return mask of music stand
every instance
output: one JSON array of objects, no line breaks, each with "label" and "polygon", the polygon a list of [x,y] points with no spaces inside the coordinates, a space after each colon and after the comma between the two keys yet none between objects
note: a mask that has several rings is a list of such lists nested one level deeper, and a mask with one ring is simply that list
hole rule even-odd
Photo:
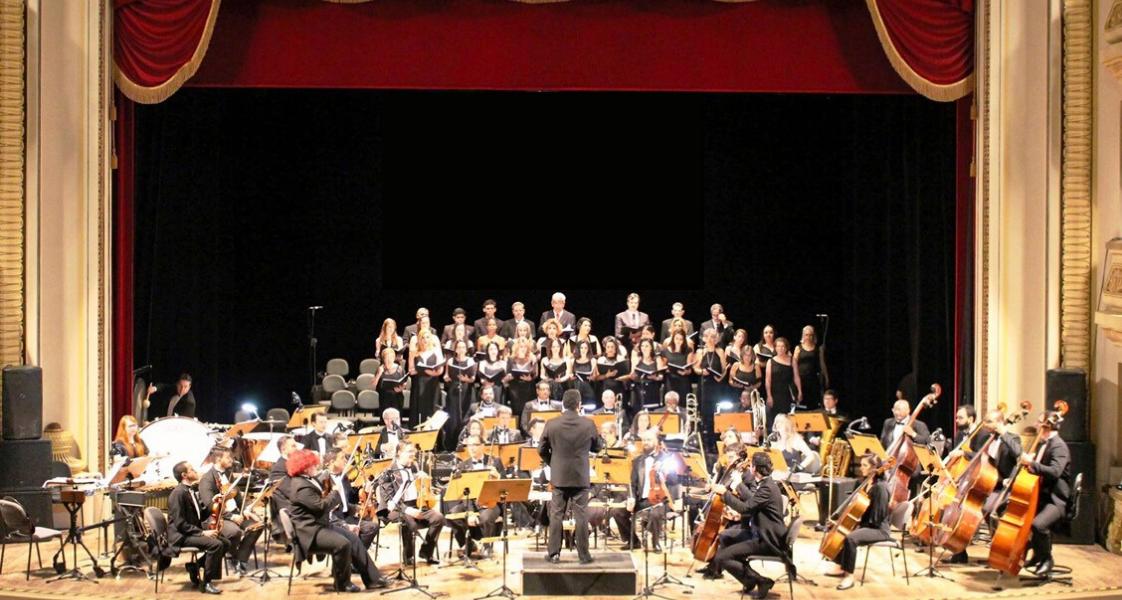
[{"label": "music stand", "polygon": [[489,439],[490,436],[493,429],[499,424],[501,417],[497,416],[492,417],[484,417],[482,420],[482,424],[484,432],[484,439]]},{"label": "music stand", "polygon": [[481,470],[463,471],[459,472],[448,482],[443,495],[443,499],[446,504],[457,501],[461,502],[461,512],[446,515],[445,519],[449,521],[463,519],[465,526],[464,558],[461,562],[464,567],[480,569],[471,558],[469,550],[471,545],[471,534],[468,519],[469,515],[477,513],[480,506],[477,501],[476,511],[471,509],[471,500],[477,500],[484,482],[491,476],[490,469],[479,469]]},{"label": "music stand", "polygon": [[630,457],[622,459],[600,456],[592,458],[591,465],[596,475],[590,479],[590,483],[595,484],[619,485],[630,484],[630,475],[632,460]]},{"label": "music stand", "polygon": [[[937,577],[951,581],[951,578],[937,570],[934,558],[934,533],[936,525],[934,521],[934,493],[928,492],[928,520],[927,525],[932,537],[928,544],[929,566],[917,572],[912,576],[925,576],[931,578]],[[921,469],[927,477],[944,474],[950,476],[938,455],[922,445],[914,445],[913,448],[916,454]]]},{"label": "music stand", "polygon": [[252,419],[254,420],[245,421],[237,423],[230,427],[224,434],[224,439],[233,439],[244,436],[244,434],[253,432],[260,423],[260,419]]},{"label": "music stand", "polygon": [[773,465],[773,471],[788,471],[789,467],[781,451],[770,448],[765,448],[754,446],[747,447],[747,456],[749,459],[756,454],[762,452],[766,453],[771,458]]},{"label": "music stand", "polygon": [[753,430],[753,413],[731,413],[719,413],[714,415],[714,431],[719,436],[729,429],[734,429],[738,432],[744,432]]},{"label": "music stand", "polygon": [[883,461],[887,459],[887,454],[878,437],[871,434],[864,434],[849,432],[847,436],[855,456],[859,458],[870,451]]},{"label": "music stand", "polygon": [[547,423],[548,421],[558,417],[563,413],[559,410],[548,410],[546,411],[532,411],[531,416],[531,420],[535,419],[539,419]]},{"label": "music stand", "polygon": [[[280,573],[272,570],[268,568],[269,552],[269,533],[271,529],[270,522],[270,511],[267,503],[275,491],[285,479],[282,478],[266,484],[265,488],[261,491],[257,500],[258,503],[264,502],[264,520],[262,523],[266,540],[264,551],[263,565],[264,566],[247,575],[248,579],[256,580],[259,585],[264,585],[272,579],[285,577]],[[244,511],[244,501],[243,503],[243,513]]]},{"label": "music stand", "polygon": [[431,452],[435,446],[440,429],[431,430],[407,432],[403,435],[405,440],[418,446],[420,452]]},{"label": "music stand", "polygon": [[681,433],[681,415],[675,413],[671,413],[663,411],[650,413],[650,417],[652,425],[657,425],[660,431],[664,435],[672,435]]},{"label": "music stand", "polygon": [[526,446],[520,446],[518,454],[518,467],[519,471],[532,472],[543,467],[543,462],[537,448]]},{"label": "music stand", "polygon": [[303,427],[309,423],[314,415],[321,412],[326,412],[328,407],[320,405],[310,406],[305,405],[299,408],[292,414],[287,424],[287,429],[293,429]]},{"label": "music stand", "polygon": [[494,444],[490,446],[490,455],[498,461],[504,470],[517,466],[518,456],[522,447],[524,447],[522,442],[512,442],[504,444]]},{"label": "music stand", "polygon": [[585,415],[585,417],[593,421],[599,431],[603,424],[607,422],[618,422],[620,415],[618,414],[593,414],[589,415]]},{"label": "music stand", "polygon": [[823,432],[830,428],[825,413],[816,411],[810,412],[797,412],[789,416],[796,431],[804,434],[810,432]]},{"label": "music stand", "polygon": [[530,479],[501,479],[497,480],[486,480],[480,493],[479,502],[480,506],[497,504],[500,508],[502,528],[500,540],[503,544],[503,555],[502,566],[503,580],[502,585],[484,596],[474,599],[479,600],[495,597],[503,597],[512,600],[517,597],[517,593],[507,586],[507,558],[509,542],[506,513],[506,507],[508,503],[520,503],[528,500],[532,483]]}]

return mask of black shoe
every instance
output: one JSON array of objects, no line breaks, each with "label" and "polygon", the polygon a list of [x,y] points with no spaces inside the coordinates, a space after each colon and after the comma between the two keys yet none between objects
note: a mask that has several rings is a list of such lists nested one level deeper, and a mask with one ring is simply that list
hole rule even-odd
[{"label": "black shoe", "polygon": [[747,594],[751,595],[756,586],[755,580],[749,583],[742,586],[741,595]]},{"label": "black shoe", "polygon": [[389,586],[390,581],[384,577],[381,577],[377,579],[366,584],[365,587],[366,590],[372,590],[381,589]]},{"label": "black shoe", "polygon": [[248,572],[248,564],[244,561],[237,561],[235,564],[235,572],[239,577],[243,577],[247,576]]},{"label": "black shoe", "polygon": [[337,587],[335,589],[336,592],[347,593],[357,593],[361,591],[361,590],[358,586],[351,582],[348,582],[345,586],[341,588]]},{"label": "black shoe", "polygon": [[1032,569],[1039,565],[1041,561],[1034,555],[1032,559],[1026,561],[1023,566],[1027,569]]},{"label": "black shoe", "polygon": [[594,562],[594,558],[591,556],[586,556],[588,557],[583,557],[579,559],[580,564],[590,564]]},{"label": "black shoe", "polygon": [[560,564],[561,560],[560,561],[560,556],[561,555],[557,554],[556,555],[552,555],[547,558],[547,561],[552,564]]},{"label": "black shoe", "polygon": [[402,563],[403,567],[411,567],[414,565],[415,561],[412,557],[406,557]]},{"label": "black shoe", "polygon": [[199,577],[198,568],[197,564],[193,562],[189,562],[185,564],[185,566],[187,571],[191,582],[193,586],[197,587],[201,587],[201,582]]},{"label": "black shoe", "polygon": [[200,587],[200,592],[206,594],[213,594],[215,595],[223,593],[211,583],[207,582]]},{"label": "black shoe", "polygon": [[969,558],[966,552],[962,552],[954,555],[946,562],[949,564],[969,564]]},{"label": "black shoe", "polygon": [[709,569],[705,569],[701,571],[702,573],[702,578],[705,580],[719,580],[723,578],[723,574],[715,572]]},{"label": "black shoe", "polygon": [[1034,572],[1038,577],[1046,578],[1050,577],[1054,564],[1053,560],[1050,558],[1046,558],[1037,566]]},{"label": "black shoe", "polygon": [[625,551],[640,550],[642,549],[642,545],[641,541],[633,539],[633,540],[629,542],[624,544],[621,549]]},{"label": "black shoe", "polygon": [[774,580],[766,579],[758,583],[758,589],[752,593],[752,597],[758,600],[761,599],[766,598],[770,590],[774,585]]},{"label": "black shoe", "polygon": [[439,559],[438,552],[434,550],[424,557],[424,559],[428,565],[439,565],[442,563]]}]

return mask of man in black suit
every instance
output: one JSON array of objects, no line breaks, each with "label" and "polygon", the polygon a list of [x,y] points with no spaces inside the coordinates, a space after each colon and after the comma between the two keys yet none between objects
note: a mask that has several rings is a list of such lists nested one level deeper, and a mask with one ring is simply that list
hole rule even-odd
[{"label": "man in black suit", "polygon": [[313,415],[312,421],[313,430],[305,434],[301,440],[303,447],[317,453],[322,457],[333,447],[334,440],[332,434],[327,433],[326,429],[327,423],[327,417],[325,412],[318,412]]},{"label": "man in black suit", "polygon": [[[288,481],[282,481],[274,490],[270,498],[270,508],[271,534],[274,540],[285,540],[283,528],[278,515],[280,509],[287,509],[290,505],[287,496]],[[268,478],[269,484],[279,480],[287,479],[287,458],[296,448],[297,443],[293,437],[288,435],[278,436],[277,443],[280,457],[270,470]]]},{"label": "man in black suit", "polygon": [[[1046,435],[1041,448],[1035,456],[1027,453],[1021,455],[1020,461],[1031,473],[1041,476],[1038,499],[1038,509],[1032,524],[1032,540],[1033,557],[1025,567],[1035,567],[1035,575],[1042,577],[1049,577],[1054,566],[1052,555],[1052,530],[1063,518],[1072,494],[1071,456],[1069,447],[1056,430],[1052,429]],[[1037,428],[1044,427],[1047,419],[1055,419],[1056,415],[1054,411],[1045,411],[1038,420]]]},{"label": "man in black suit", "polygon": [[495,319],[498,327],[497,331],[500,332],[503,330],[505,324],[503,320],[496,317],[497,307],[496,301],[492,299],[488,299],[484,301],[482,308],[483,312],[482,317],[474,321],[473,328],[477,337],[485,335],[487,332],[486,324],[489,319]]},{"label": "man in black suit", "polygon": [[287,494],[291,504],[290,515],[296,539],[293,545],[294,559],[301,563],[306,557],[319,553],[332,555],[332,573],[335,592],[359,592],[359,588],[350,581],[352,567],[351,554],[351,542],[347,537],[332,529],[329,520],[331,511],[342,505],[342,497],[336,489],[325,493],[323,485],[315,478],[320,469],[320,457],[307,449],[292,452],[287,465],[289,478]]},{"label": "man in black suit", "polygon": [[[429,312],[427,308],[421,307],[416,312],[416,322],[405,327],[402,334],[404,346],[408,348],[410,343],[411,338],[415,337],[418,331],[419,324],[426,318],[429,317]],[[435,328],[428,326],[429,331],[434,335],[436,334]]]},{"label": "man in black suit", "polygon": [[660,340],[667,340],[670,336],[671,327],[675,319],[682,319],[687,337],[694,332],[694,326],[691,320],[684,319],[684,305],[680,302],[675,302],[672,306],[671,312],[672,317],[661,322]]},{"label": "man in black suit", "polygon": [[557,319],[561,324],[563,330],[568,330],[572,331],[575,327],[575,317],[573,313],[565,310],[566,298],[564,294],[560,292],[555,292],[551,299],[552,310],[543,312],[539,322],[539,326],[544,325],[549,319]]},{"label": "man in black suit", "polygon": [[652,413],[652,423],[657,424],[661,418],[661,413],[665,413],[679,416],[679,432],[684,431],[687,423],[685,409],[681,406],[679,394],[675,391],[671,390],[664,395],[664,406],[656,412]]},{"label": "man in black suit", "polygon": [[[659,500],[656,495],[659,484],[672,494],[678,485],[677,476],[674,472],[667,473],[662,470],[662,462],[667,454],[659,450],[659,429],[651,427],[640,434],[643,452],[632,461],[631,478],[631,495],[628,501],[628,510],[635,514],[645,511],[646,530],[650,532],[652,552],[660,553],[663,526],[670,508],[668,504],[670,497]],[[624,550],[633,550],[642,547],[638,535],[633,533],[629,544],[624,546]]]},{"label": "man in black suit", "polygon": [[923,446],[927,444],[930,437],[930,433],[926,424],[917,419],[910,427],[907,424],[911,411],[908,400],[897,400],[892,407],[893,417],[886,419],[882,427],[882,431],[880,435],[880,441],[886,450],[902,435],[906,435],[912,438],[913,444]]},{"label": "man in black suit", "polygon": [[699,333],[702,337],[706,331],[711,329],[716,331],[718,336],[717,341],[717,346],[722,348],[732,341],[735,330],[732,321],[728,319],[721,304],[715,303],[710,307],[711,319],[703,322],[700,326]]},{"label": "man in black suit", "polygon": [[627,298],[627,310],[620,312],[615,315],[615,335],[617,339],[622,339],[624,335],[623,329],[626,328],[637,330],[650,324],[649,314],[639,311],[640,296],[636,293],[630,293]]},{"label": "man in black suit", "polygon": [[604,390],[601,397],[602,406],[593,412],[593,414],[612,414],[617,416],[616,421],[618,431],[622,432],[626,430],[629,425],[627,418],[626,412],[619,407],[617,394],[611,390]]},{"label": "man in black suit", "polygon": [[586,512],[590,493],[590,453],[600,451],[602,442],[593,421],[578,414],[581,398],[578,390],[568,390],[564,393],[562,402],[564,414],[547,422],[542,435],[539,451],[543,461],[550,466],[550,480],[554,487],[550,507],[550,526],[547,553],[549,562],[560,563],[560,551],[563,538],[563,522],[566,508],[570,506],[576,527],[573,538],[581,564],[593,563],[588,544],[588,520]]},{"label": "man in black suit", "polygon": [[228,542],[221,537],[217,529],[204,529],[203,526],[210,514],[210,507],[200,501],[195,486],[199,480],[199,475],[187,461],[182,461],[173,467],[173,475],[179,484],[171,493],[168,499],[169,526],[167,533],[167,541],[178,553],[178,549],[187,546],[199,548],[205,553],[204,573],[202,579],[198,581],[197,565],[188,564],[187,568],[193,582],[198,583],[200,592],[208,594],[221,594],[220,590],[211,583],[221,579],[222,559],[228,548]]},{"label": "man in black suit", "polygon": [[[249,572],[247,562],[263,530],[260,525],[256,516],[251,512],[240,514],[238,509],[241,505],[241,486],[231,488],[222,506],[223,522],[219,535],[229,543],[230,557],[235,560],[235,570],[240,576],[244,576]],[[199,484],[199,496],[202,504],[213,507],[214,498],[234,481],[230,472],[234,462],[233,454],[230,449],[222,448],[213,453],[213,466],[209,471],[202,475]]]},{"label": "man in black suit", "polygon": [[187,373],[182,373],[174,386],[167,384],[155,384],[149,385],[147,393],[149,400],[152,394],[159,392],[174,391],[168,402],[167,416],[180,416],[194,418],[196,413],[196,402],[192,390],[192,376]]},{"label": "man in black suit", "polygon": [[520,425],[525,433],[529,434],[529,426],[534,412],[555,411],[562,410],[562,405],[550,399],[550,394],[551,388],[548,382],[540,381],[536,386],[536,399],[525,404],[523,410],[520,420]]},{"label": "man in black suit", "polygon": [[[731,509],[739,513],[741,522],[750,522],[756,535],[754,539],[729,545],[719,551],[713,562],[717,573],[725,569],[743,585],[742,593],[749,593],[753,599],[765,598],[775,581],[763,576],[751,568],[744,558],[750,555],[761,555],[783,557],[790,573],[793,568],[786,541],[787,527],[783,521],[784,498],[776,482],[770,477],[773,467],[770,457],[762,452],[752,456],[752,472],[756,485],[752,494],[742,499],[723,486],[715,485],[715,490],[723,493],[723,500]],[[746,492],[747,488],[741,488],[741,493]]]},{"label": "man in black suit", "polygon": [[398,442],[402,441],[407,431],[401,424],[400,412],[395,408],[390,407],[384,410],[382,416],[383,429],[379,434],[374,450],[379,457],[385,459],[387,458],[392,459]]},{"label": "man in black suit", "polygon": [[453,310],[453,323],[448,325],[444,326],[440,340],[442,346],[452,340],[453,332],[456,325],[465,324],[465,333],[468,340],[474,340],[477,332],[481,331],[485,332],[485,328],[482,330],[477,329],[470,325],[466,325],[466,311],[462,308],[458,307]]},{"label": "man in black suit", "polygon": [[367,590],[384,587],[389,584],[379,573],[368,552],[379,528],[378,519],[358,519],[359,493],[351,486],[350,481],[344,474],[348,456],[345,452],[332,449],[324,459],[326,466],[326,476],[331,478],[333,488],[340,496],[341,504],[330,510],[328,520],[331,530],[346,538],[349,544],[351,568],[359,573]]},{"label": "man in black suit", "polygon": [[[497,521],[501,513],[499,507],[495,506],[479,511],[475,500],[449,502],[446,498],[445,510],[449,513],[477,511],[463,519],[449,520],[454,531],[454,535],[463,552],[469,555],[474,552],[477,540],[495,535],[498,525]],[[501,466],[493,457],[486,455],[482,440],[475,436],[470,436],[464,441],[469,456],[457,464],[454,470],[461,472],[488,470],[492,479],[502,479]],[[489,542],[483,549],[483,558],[490,558],[493,550]]]},{"label": "man in black suit", "polygon": [[508,339],[514,338],[519,324],[526,323],[530,330],[530,339],[536,339],[536,327],[533,322],[525,318],[525,308],[522,302],[514,302],[512,306],[512,318],[503,322],[500,328],[500,335]]},{"label": "man in black suit", "polygon": [[416,470],[416,446],[408,442],[399,442],[395,451],[395,460],[379,479],[379,498],[380,502],[378,513],[389,521],[397,521],[404,530],[402,551],[405,556],[405,566],[412,566],[415,560],[414,538],[423,527],[428,529],[425,539],[420,549],[420,555],[429,565],[440,565],[439,552],[437,548],[440,533],[445,523],[443,515],[435,508],[423,509],[417,506]]}]

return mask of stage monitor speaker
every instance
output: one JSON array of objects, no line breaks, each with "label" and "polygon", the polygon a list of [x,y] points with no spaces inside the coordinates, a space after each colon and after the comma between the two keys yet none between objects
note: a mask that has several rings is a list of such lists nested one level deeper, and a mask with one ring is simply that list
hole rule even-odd
[{"label": "stage monitor speaker", "polygon": [[1052,410],[1055,400],[1063,400],[1068,404],[1069,410],[1060,428],[1060,434],[1066,442],[1087,441],[1089,437],[1089,412],[1086,373],[1080,369],[1049,369],[1046,376],[1046,409]]},{"label": "stage monitor speaker", "polygon": [[2,373],[3,381],[3,440],[15,440],[38,439],[42,436],[42,372],[39,366],[10,366],[4,368]]},{"label": "stage monitor speaker", "polygon": [[11,497],[21,504],[36,526],[40,527],[55,528],[52,503],[50,491],[38,487],[32,488],[0,491],[0,497]]},{"label": "stage monitor speaker", "polygon": [[6,440],[0,443],[0,489],[13,489],[39,487],[50,477],[52,457],[52,453],[50,440],[43,439],[39,440]]}]

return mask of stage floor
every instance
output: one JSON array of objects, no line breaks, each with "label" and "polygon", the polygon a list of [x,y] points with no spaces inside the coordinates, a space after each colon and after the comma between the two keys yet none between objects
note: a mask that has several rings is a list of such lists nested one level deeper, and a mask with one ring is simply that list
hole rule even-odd
[{"label": "stage floor", "polygon": [[[806,528],[796,544],[795,561],[801,574],[818,584],[796,583],[795,594],[800,598],[820,599],[885,597],[947,599],[987,597],[1122,598],[1122,556],[1113,555],[1098,546],[1056,546],[1056,562],[1074,567],[1074,587],[1055,584],[1030,589],[1006,578],[1004,591],[995,591],[996,573],[979,565],[946,565],[940,568],[951,580],[914,577],[906,585],[900,556],[895,562],[897,576],[893,576],[887,548],[875,548],[869,562],[865,585],[841,593],[833,588],[839,580],[822,575],[832,567],[817,555],[818,534]],[[45,569],[39,569],[33,556],[31,580],[26,582],[27,546],[8,545],[0,582],[0,598],[138,599],[155,597],[152,582],[134,572],[117,579],[108,576],[95,583],[67,580],[48,583],[44,580],[55,575],[49,563],[58,546],[57,542],[42,544]],[[447,598],[470,599],[486,594],[501,585],[501,553],[492,560],[480,562],[481,572],[445,562],[437,568],[421,564],[416,569],[421,583]],[[691,590],[676,585],[660,586],[655,590],[661,597],[706,600],[738,598],[740,585],[727,574],[722,581],[704,581],[698,575],[684,576],[691,565],[689,552],[676,545],[669,557],[669,573],[695,587]],[[274,545],[270,551],[270,567],[286,575],[260,587],[256,582],[228,577],[217,584],[224,596],[266,599],[285,597],[290,556]],[[313,598],[330,592],[330,572],[323,563],[304,567],[305,575],[293,579],[291,598]],[[180,556],[168,570],[158,597],[178,596],[205,597],[191,587]],[[512,542],[508,562],[508,585],[517,592],[521,592],[521,554],[535,549],[533,538]],[[387,575],[397,568],[398,548],[395,526],[383,537],[378,564]],[[908,569],[913,574],[927,565],[927,555],[908,547]],[[653,582],[663,571],[663,556],[651,554],[650,577]],[[781,582],[771,592],[772,599],[789,596],[787,585]],[[975,561],[985,557],[988,549],[975,545],[970,553]],[[640,586],[643,580],[643,553],[635,552]],[[403,592],[389,596],[399,598],[424,598],[418,592]],[[764,572],[773,578],[782,572],[770,564]],[[565,561],[576,561],[575,553],[567,551],[562,555]],[[442,534],[442,552],[447,552],[448,535]],[[87,535],[86,542],[93,550],[96,536]],[[79,561],[86,573],[90,572],[89,560]],[[864,554],[863,550],[858,561],[858,578]],[[613,539],[610,549],[618,547]],[[101,566],[108,568],[108,559]]]}]

